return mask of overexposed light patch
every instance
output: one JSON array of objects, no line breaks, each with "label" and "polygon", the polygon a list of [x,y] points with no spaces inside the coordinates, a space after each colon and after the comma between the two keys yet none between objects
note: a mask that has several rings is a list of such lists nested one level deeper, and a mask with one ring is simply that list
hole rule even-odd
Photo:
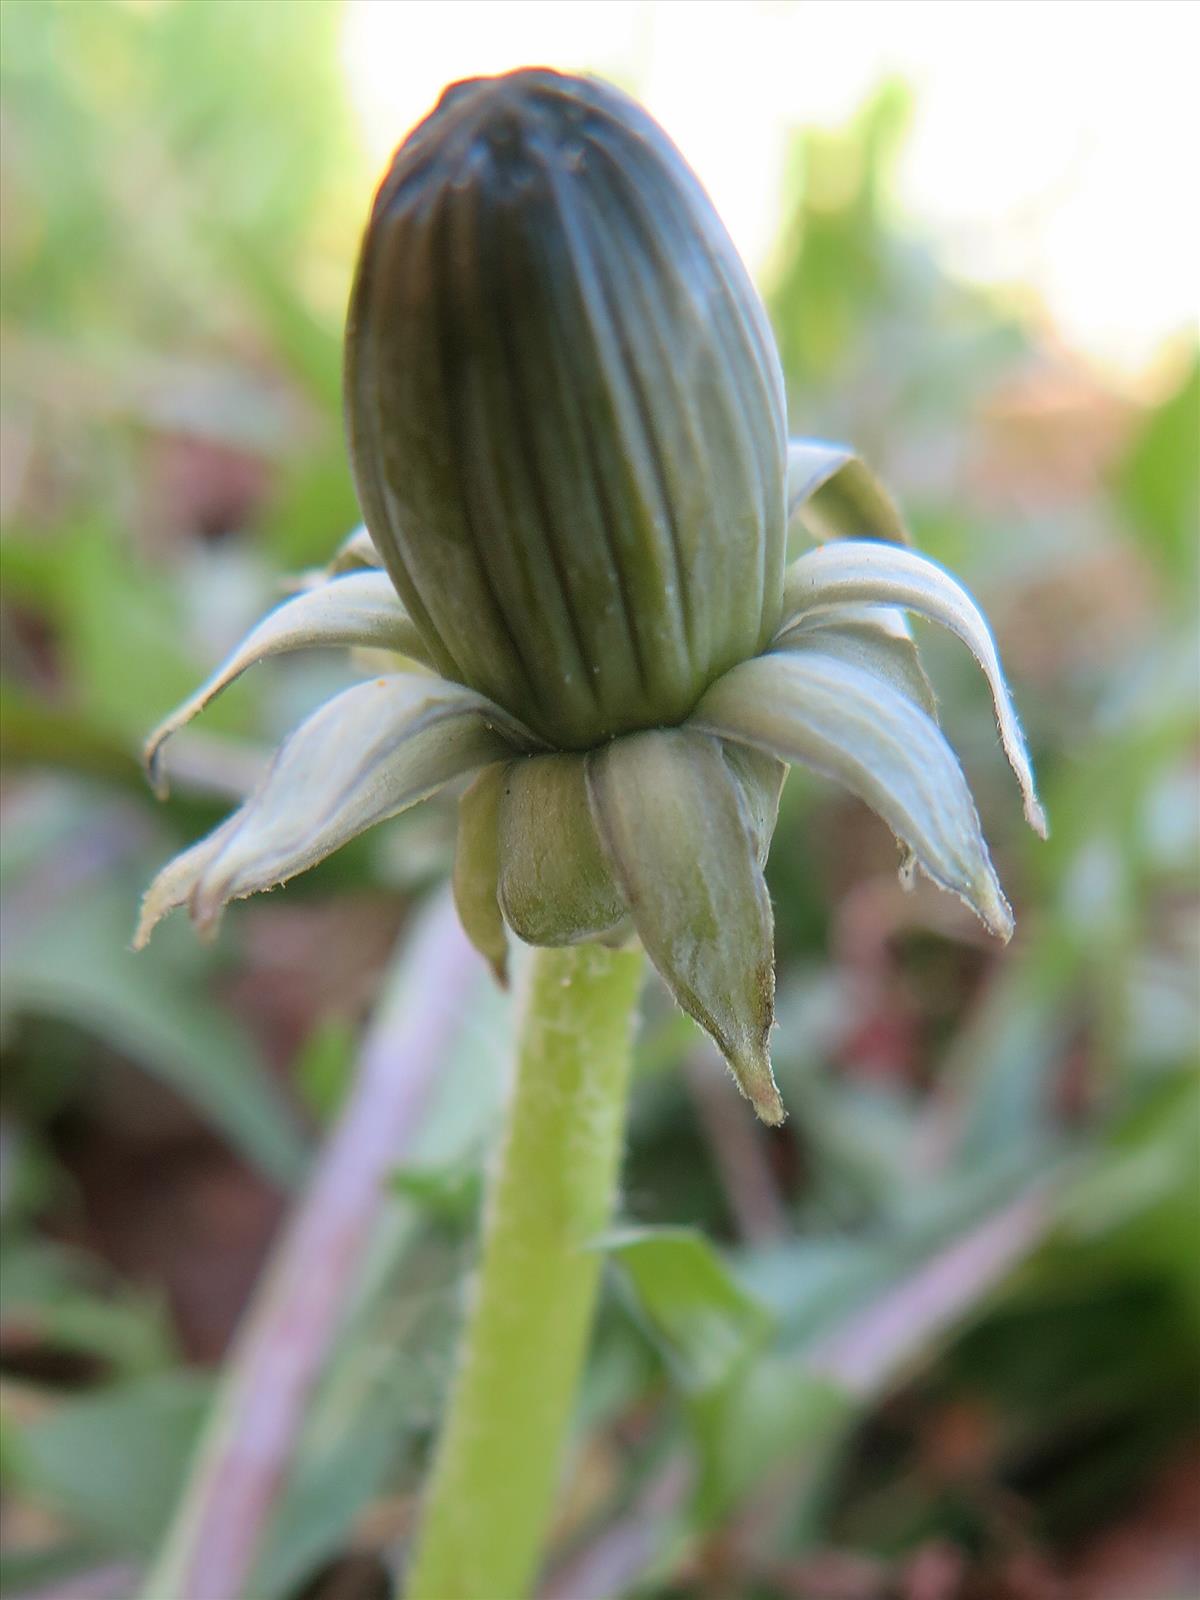
[{"label": "overexposed light patch", "polygon": [[1175,0],[1041,1],[1035,5],[1003,0],[810,0],[797,4],[729,0],[429,0],[349,0],[344,35],[346,70],[369,154],[377,167],[453,79],[534,63],[599,71],[639,94],[701,175],[751,268],[761,269],[778,230],[789,137],[799,126],[843,124],[885,77],[902,77],[915,91],[914,122],[898,176],[897,201],[913,223],[933,236],[950,268],[981,284],[1029,286],[1041,299],[1064,338],[1096,359],[1131,373],[1145,367],[1168,337],[1196,325],[1200,261],[1200,208],[1187,199],[1200,129],[1193,79],[1200,12]]},{"label": "overexposed light patch", "polygon": [[498,73],[523,65],[542,65],[571,70],[594,70],[621,78],[629,73],[638,35],[646,30],[647,7],[638,0],[576,0],[566,5],[542,0],[355,0],[345,6],[343,55],[354,105],[360,115],[369,152],[381,162],[412,126],[432,108],[446,84],[467,77]]}]

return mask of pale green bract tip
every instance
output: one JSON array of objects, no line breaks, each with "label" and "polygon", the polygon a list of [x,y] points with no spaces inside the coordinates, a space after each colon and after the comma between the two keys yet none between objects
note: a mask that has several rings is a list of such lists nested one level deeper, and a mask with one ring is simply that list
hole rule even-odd
[{"label": "pale green bract tip", "polygon": [[160,798],[166,797],[168,786],[162,767],[162,751],[167,741],[249,668],[268,658],[303,649],[336,646],[382,649],[427,665],[428,659],[423,645],[386,575],[378,571],[349,571],[344,575],[310,586],[269,613],[203,685],[156,729],[144,746],[144,760],[151,783]]}]

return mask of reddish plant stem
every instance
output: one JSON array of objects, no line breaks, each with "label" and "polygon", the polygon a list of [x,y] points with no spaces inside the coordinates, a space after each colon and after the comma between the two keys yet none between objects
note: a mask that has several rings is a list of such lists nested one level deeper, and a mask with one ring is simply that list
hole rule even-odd
[{"label": "reddish plant stem", "polygon": [[235,1600],[244,1593],[262,1537],[280,1496],[312,1391],[336,1337],[343,1309],[386,1194],[386,1177],[410,1145],[447,1048],[463,1021],[462,995],[480,962],[462,934],[448,894],[442,894],[425,911],[407,939],[402,980],[388,992],[363,1041],[356,1074],[343,1110],[320,1152],[302,1197],[283,1231],[235,1344],[172,1526],[143,1591],[146,1600]]}]

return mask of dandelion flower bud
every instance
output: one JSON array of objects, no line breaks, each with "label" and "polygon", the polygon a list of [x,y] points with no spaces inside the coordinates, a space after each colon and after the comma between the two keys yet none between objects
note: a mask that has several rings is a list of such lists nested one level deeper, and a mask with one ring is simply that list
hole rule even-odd
[{"label": "dandelion flower bud", "polygon": [[372,537],[438,669],[504,705],[558,748],[585,749],[627,730],[680,723],[723,671],[764,648],[780,618],[784,539],[785,415],[780,366],[760,301],[708,197],[662,130],[624,94],[602,83],[533,70],[455,85],[400,149],[378,193],[363,245],[347,334],[346,403],[356,481]]},{"label": "dandelion flower bud", "polygon": [[[394,667],[328,701],[293,732],[244,806],[160,873],[144,900],[137,943],[176,905],[211,929],[225,904],[300,873],[364,830],[464,779],[453,889],[465,930],[503,982],[509,931],[536,946],[637,937],[682,1007],[710,1034],[764,1121],[785,1115],[768,1059],[774,996],[772,907],[763,874],[787,764],[804,763],[840,781],[877,811],[900,841],[902,882],[919,867],[1006,939],[1014,927],[963,771],[938,725],[936,703],[904,614],[911,611],[953,632],[974,655],[991,690],[998,732],[1036,832],[1047,831],[1028,752],[986,617],[952,575],[910,549],[897,505],[848,446],[786,436],[782,373],[762,307],[706,194],[661,129],[623,93],[596,81],[530,70],[455,85],[398,151],[368,221],[346,332],[346,405],[354,469],[366,522],[150,736],[146,761],[160,787],[165,742],[255,662],[297,649],[352,645],[391,653]],[[782,570],[788,522],[825,541]]]}]

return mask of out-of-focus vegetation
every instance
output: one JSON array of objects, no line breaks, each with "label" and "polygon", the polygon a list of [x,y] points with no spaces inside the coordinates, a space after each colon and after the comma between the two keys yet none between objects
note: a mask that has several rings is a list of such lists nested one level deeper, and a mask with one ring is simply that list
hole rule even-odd
[{"label": "out-of-focus vegetation", "polygon": [[[945,897],[899,891],[892,840],[864,808],[801,772],[790,779],[771,865],[781,968],[776,1058],[791,1120],[776,1134],[754,1127],[694,1031],[649,992],[621,1217],[550,1562],[549,1593],[818,1600],[1181,1600],[1200,1586],[1195,1509],[1200,1321],[1197,1059],[1196,525],[1200,366],[1179,349],[1151,406],[1121,397],[1040,329],[947,280],[928,250],[889,223],[889,174],[903,156],[904,92],[889,87],[844,132],[801,139],[768,298],[789,375],[793,430],[853,439],[898,491],[923,548],[965,577],[992,617],[1033,746],[1054,830],[1048,846],[1026,837],[975,670],[953,643],[922,638],[1019,919],[1017,940],[1002,953]],[[127,950],[137,896],[157,865],[219,816],[279,735],[354,667],[324,658],[267,666],[242,681],[179,746],[175,800],[155,806],[136,768],[139,738],[202,676],[299,566],[319,560],[356,520],[339,418],[340,321],[367,188],[339,78],[335,5],[8,1],[3,10],[3,1024],[3,1593],[60,1593],[73,1576],[125,1597],[162,1535],[222,1357],[287,1204],[352,1081],[359,1028],[378,996],[404,982],[409,913],[448,870],[451,810],[428,807],[372,835],[279,895],[235,910],[214,949],[175,919],[138,958]],[[258,1556],[253,1600],[375,1596],[409,1529],[446,1377],[503,1073],[508,1005],[474,978],[440,1091],[380,1214]]]}]

